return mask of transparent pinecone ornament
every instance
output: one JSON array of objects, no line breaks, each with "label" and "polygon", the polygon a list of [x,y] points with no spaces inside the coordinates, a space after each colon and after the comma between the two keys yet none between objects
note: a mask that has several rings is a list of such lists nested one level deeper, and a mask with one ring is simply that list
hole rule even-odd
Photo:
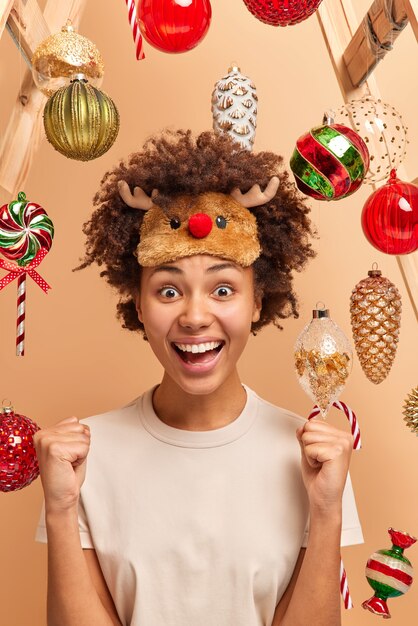
[{"label": "transparent pinecone ornament", "polygon": [[369,380],[376,384],[381,383],[388,375],[393,363],[396,353],[400,328],[401,314],[401,296],[395,285],[388,279],[382,276],[380,270],[376,267],[368,272],[368,277],[360,281],[352,291],[350,302],[351,320],[354,342],[357,353],[362,369]]},{"label": "transparent pinecone ornament", "polygon": [[337,400],[343,389],[352,367],[352,351],[348,339],[340,328],[330,317],[328,309],[321,308],[317,306],[313,311],[312,321],[302,330],[295,344],[295,366],[299,382],[304,390],[317,404],[321,412],[322,417],[325,418],[332,403]]},{"label": "transparent pinecone ornament", "polygon": [[418,387],[411,390],[405,402],[403,414],[405,415],[404,420],[409,428],[411,428],[412,432],[418,435]]},{"label": "transparent pinecone ornament", "polygon": [[216,83],[212,95],[213,130],[218,133],[226,132],[245,149],[252,150],[255,138],[257,111],[257,98],[256,89],[250,78],[242,75],[238,66],[234,65],[228,69],[228,74]]}]

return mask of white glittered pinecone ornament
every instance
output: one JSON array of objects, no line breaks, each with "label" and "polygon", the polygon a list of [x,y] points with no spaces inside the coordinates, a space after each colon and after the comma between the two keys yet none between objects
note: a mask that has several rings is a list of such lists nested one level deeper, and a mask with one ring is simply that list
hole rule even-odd
[{"label": "white glittered pinecone ornament", "polygon": [[361,280],[352,291],[350,308],[353,336],[358,357],[363,370],[368,379],[375,384],[381,383],[387,376],[395,358],[400,328],[401,312],[401,296],[395,285],[389,280],[381,275],[381,270],[373,269],[368,272],[368,278]]},{"label": "white glittered pinecone ornament", "polygon": [[216,83],[212,95],[213,130],[218,133],[226,132],[245,149],[252,150],[255,138],[257,110],[257,100],[256,89],[250,78],[243,75],[238,67],[234,65],[228,70],[228,74]]},{"label": "white glittered pinecone ornament", "polygon": [[404,416],[404,420],[409,428],[411,428],[412,432],[418,435],[418,387],[412,390],[405,401],[404,409],[403,413],[405,417]]}]

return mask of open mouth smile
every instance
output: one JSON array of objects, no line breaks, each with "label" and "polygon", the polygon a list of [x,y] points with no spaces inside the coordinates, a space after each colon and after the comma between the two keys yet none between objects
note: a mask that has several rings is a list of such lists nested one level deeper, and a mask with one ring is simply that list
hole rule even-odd
[{"label": "open mouth smile", "polygon": [[194,344],[174,343],[171,344],[183,363],[187,364],[187,365],[201,368],[202,366],[212,364],[218,357],[224,345],[224,341],[211,341],[213,342],[192,343]]}]

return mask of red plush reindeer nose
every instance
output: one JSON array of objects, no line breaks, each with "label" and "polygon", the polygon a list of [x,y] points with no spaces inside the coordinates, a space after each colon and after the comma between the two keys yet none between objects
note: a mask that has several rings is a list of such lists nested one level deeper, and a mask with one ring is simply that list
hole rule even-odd
[{"label": "red plush reindeer nose", "polygon": [[190,233],[196,238],[203,238],[207,236],[211,232],[212,228],[212,219],[206,214],[202,213],[198,213],[193,215],[189,218],[188,225]]}]

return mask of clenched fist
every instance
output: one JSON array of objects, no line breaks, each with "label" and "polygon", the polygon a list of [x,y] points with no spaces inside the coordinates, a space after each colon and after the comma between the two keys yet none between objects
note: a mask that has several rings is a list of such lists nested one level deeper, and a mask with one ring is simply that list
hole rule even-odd
[{"label": "clenched fist", "polygon": [[301,446],[302,458],[302,475],[308,495],[311,508],[326,513],[341,506],[342,496],[348,472],[353,445],[353,438],[351,434],[336,428],[320,420],[311,420],[297,430],[297,437]]},{"label": "clenched fist", "polygon": [[76,417],[71,417],[61,421],[50,428],[42,429],[35,434],[34,441],[40,469],[40,474],[45,496],[45,509],[49,511],[58,512],[77,507],[81,485],[84,481],[86,468],[86,461],[90,444],[90,431],[88,426],[80,423]]}]

